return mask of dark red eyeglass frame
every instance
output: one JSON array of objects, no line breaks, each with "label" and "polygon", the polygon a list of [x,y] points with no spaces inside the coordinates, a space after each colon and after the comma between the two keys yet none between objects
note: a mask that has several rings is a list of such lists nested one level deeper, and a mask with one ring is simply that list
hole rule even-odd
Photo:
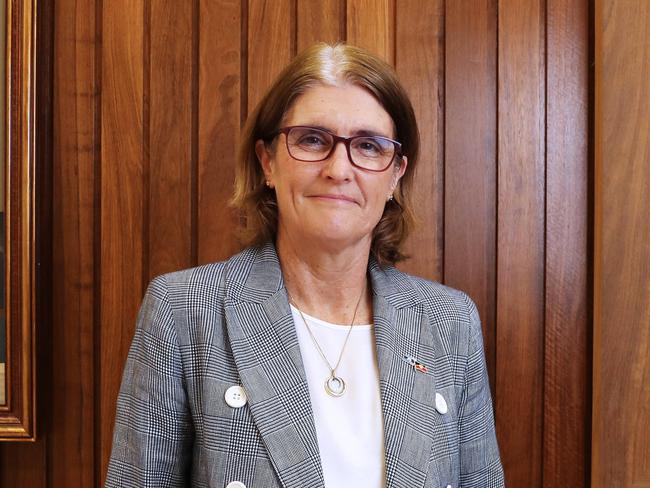
[{"label": "dark red eyeglass frame", "polygon": [[[348,159],[352,165],[362,170],[377,173],[386,171],[395,161],[397,156],[400,160],[403,156],[401,143],[383,136],[372,136],[366,135],[347,137],[343,137],[321,128],[309,126],[296,125],[298,126],[289,126],[281,128],[271,134],[267,140],[269,141],[281,134],[285,134],[285,142],[289,155],[295,160],[303,162],[319,162],[328,159],[334,151],[339,142],[343,143],[346,148]],[[331,148],[325,157],[315,160],[307,160],[296,158],[291,152],[288,141],[288,134],[293,129],[302,129],[311,129],[326,133],[333,138],[333,143]],[[350,147],[351,141],[360,138],[375,138],[390,142],[394,145],[395,149],[394,155],[388,164],[382,169],[372,169],[361,166],[355,163],[352,158]]]}]

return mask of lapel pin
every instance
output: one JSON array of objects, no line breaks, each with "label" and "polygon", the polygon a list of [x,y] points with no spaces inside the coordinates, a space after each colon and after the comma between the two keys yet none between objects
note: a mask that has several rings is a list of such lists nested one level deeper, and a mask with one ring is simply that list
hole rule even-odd
[{"label": "lapel pin", "polygon": [[412,356],[404,356],[403,360],[409,364],[409,365],[413,366],[416,371],[423,373],[427,373],[427,367],[423,364],[419,362]]}]

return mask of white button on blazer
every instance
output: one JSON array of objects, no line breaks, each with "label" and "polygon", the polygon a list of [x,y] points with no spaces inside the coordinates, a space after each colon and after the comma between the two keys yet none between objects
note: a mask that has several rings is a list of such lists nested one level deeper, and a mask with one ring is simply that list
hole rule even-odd
[{"label": "white button on blazer", "polygon": [[246,488],[246,487],[242,482],[238,481],[232,481],[225,487],[228,488]]}]

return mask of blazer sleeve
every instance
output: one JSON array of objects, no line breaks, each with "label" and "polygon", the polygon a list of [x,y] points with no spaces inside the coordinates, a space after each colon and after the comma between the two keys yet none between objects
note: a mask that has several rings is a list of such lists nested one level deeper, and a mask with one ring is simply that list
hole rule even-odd
[{"label": "blazer sleeve", "polygon": [[476,307],[472,300],[467,297],[470,312],[469,347],[464,382],[464,387],[459,410],[460,454],[460,486],[464,488],[478,487],[485,488],[500,488],[504,486],[504,478],[495,431],[492,403],[483,346],[481,323]]},{"label": "blazer sleeve", "polygon": [[105,487],[180,487],[189,486],[193,430],[184,382],[180,351],[171,308],[165,278],[160,276],[150,284],[140,309],[135,333],[126,363],[118,398],[112,450]]}]

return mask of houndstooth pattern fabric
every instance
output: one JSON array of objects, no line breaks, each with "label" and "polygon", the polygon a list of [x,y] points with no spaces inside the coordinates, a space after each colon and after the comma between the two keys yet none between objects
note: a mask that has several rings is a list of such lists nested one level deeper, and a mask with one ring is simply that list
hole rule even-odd
[{"label": "houndstooth pattern fabric", "polygon": [[[261,248],[250,248],[226,261],[161,276],[151,282],[142,305],[119,393],[112,451],[106,487],[224,487],[236,480],[248,487],[324,488],[316,433],[302,358],[275,248],[271,243]],[[371,259],[369,266],[373,295],[373,306],[385,443],[387,488],[416,487],[500,487],[505,486],[496,438],[478,314],[474,303],[462,292],[388,268],[381,268]],[[224,399],[225,391],[232,385],[242,385],[249,400],[243,408],[229,408]],[[435,393],[444,396],[449,410],[442,415],[435,408]],[[428,368],[424,374],[403,359],[409,355]]]}]

